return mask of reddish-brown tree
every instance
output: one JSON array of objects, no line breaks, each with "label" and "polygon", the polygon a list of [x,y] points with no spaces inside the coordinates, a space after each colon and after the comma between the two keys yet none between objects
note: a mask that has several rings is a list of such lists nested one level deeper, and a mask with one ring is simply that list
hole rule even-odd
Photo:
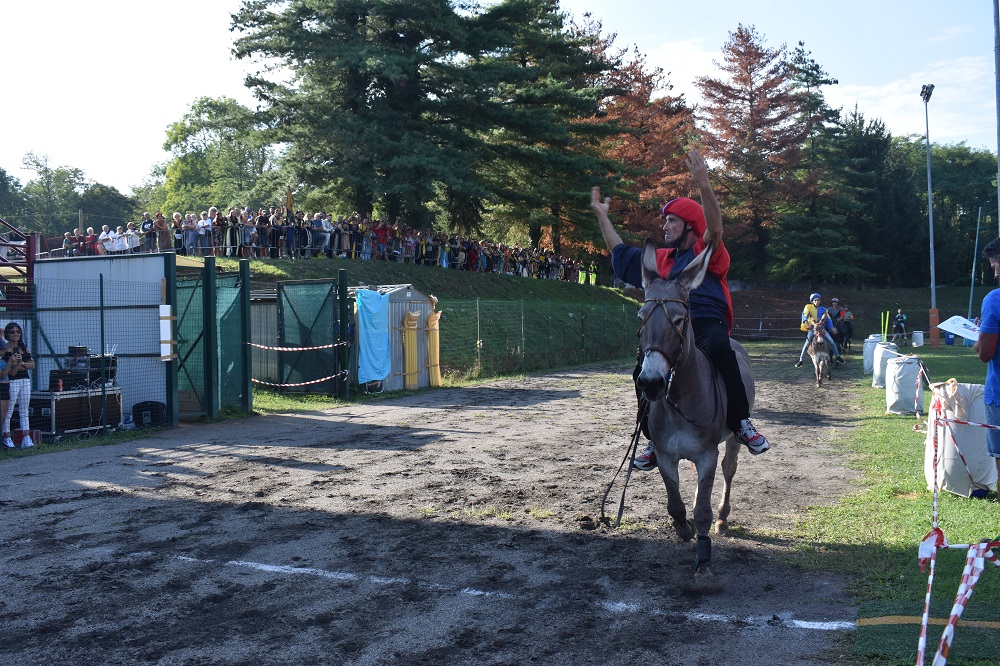
[{"label": "reddish-brown tree", "polygon": [[721,162],[724,168],[715,170],[713,176],[719,180],[723,210],[727,223],[727,246],[734,257],[734,272],[763,283],[769,261],[769,242],[777,211],[790,196],[786,187],[801,158],[801,148],[806,135],[806,124],[800,122],[804,101],[794,88],[793,72],[787,62],[785,45],[775,49],[766,47],[763,37],[751,26],[740,25],[723,47],[723,62],[717,64],[725,76],[721,78],[702,77],[695,82],[707,102],[699,119],[706,125],[702,139],[708,157]]},{"label": "reddish-brown tree", "polygon": [[[616,169],[597,182],[606,194],[614,198],[616,220],[626,234],[661,236],[658,208],[668,199],[689,193],[694,186],[683,162],[688,138],[694,131],[693,113],[681,96],[672,96],[663,70],[647,68],[645,56],[636,49],[620,49],[614,45],[616,35],[603,33],[602,24],[586,13],[583,22],[570,27],[574,34],[586,37],[595,58],[612,64],[589,82],[591,86],[606,93],[597,116],[576,120],[582,124],[592,123],[617,128],[615,132],[604,137],[598,145],[588,145],[583,149],[596,152]],[[563,222],[561,239],[565,252],[589,258],[607,252],[588,208],[585,224],[577,225],[569,217]]]},{"label": "reddish-brown tree", "polygon": [[661,236],[658,210],[667,199],[691,193],[693,185],[684,162],[687,145],[695,130],[693,115],[682,96],[669,95],[671,88],[662,69],[648,69],[644,55],[635,48],[609,76],[609,87],[620,92],[608,100],[603,109],[607,117],[622,129],[622,133],[604,142],[606,155],[625,164],[628,169],[627,191],[633,197],[621,200],[617,212],[624,228],[630,232],[657,237]]}]

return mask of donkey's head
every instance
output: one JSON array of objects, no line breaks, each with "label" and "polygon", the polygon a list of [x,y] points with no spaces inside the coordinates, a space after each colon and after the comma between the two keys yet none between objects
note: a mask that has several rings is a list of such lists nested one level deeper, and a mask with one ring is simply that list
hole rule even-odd
[{"label": "donkey's head", "polygon": [[692,351],[694,344],[689,305],[689,293],[703,282],[713,248],[711,244],[686,267],[676,279],[666,280],[660,277],[657,267],[655,242],[648,238],[645,243],[642,258],[642,270],[645,301],[639,312],[640,325],[639,334],[639,344],[643,357],[641,370],[635,382],[650,402],[666,395],[673,372]]}]

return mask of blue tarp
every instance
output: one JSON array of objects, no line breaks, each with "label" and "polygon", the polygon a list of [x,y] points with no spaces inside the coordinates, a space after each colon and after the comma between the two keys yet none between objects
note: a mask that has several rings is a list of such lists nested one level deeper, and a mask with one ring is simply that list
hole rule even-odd
[{"label": "blue tarp", "polygon": [[372,381],[383,381],[389,376],[391,368],[390,339],[388,326],[389,296],[380,294],[374,291],[360,289],[355,293],[358,311],[358,383],[362,384]]}]

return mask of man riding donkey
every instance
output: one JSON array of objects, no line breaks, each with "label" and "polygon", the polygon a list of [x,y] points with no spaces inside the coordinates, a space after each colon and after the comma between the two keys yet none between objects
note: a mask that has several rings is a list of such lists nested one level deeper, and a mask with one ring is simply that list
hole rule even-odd
[{"label": "man riding donkey", "polygon": [[[835,327],[827,308],[821,305],[823,299],[819,293],[813,293],[810,297],[810,302],[804,307],[801,317],[801,330],[808,332],[798,360],[795,364],[796,369],[802,367],[809,346],[817,330],[820,330],[826,339],[835,358],[837,365],[842,365],[844,361],[840,354],[840,350],[832,337]],[[839,311],[839,300],[837,306]]]},{"label": "man riding donkey", "polygon": [[[707,165],[698,150],[691,150],[685,161],[701,194],[703,206],[688,198],[676,198],[667,202],[662,209],[664,243],[669,247],[656,250],[657,271],[663,279],[676,278],[711,242],[714,248],[703,283],[690,293],[690,309],[696,345],[709,357],[725,383],[727,395],[727,425],[734,433],[738,441],[747,446],[752,454],[760,454],[771,448],[768,440],[758,432],[750,420],[750,406],[736,357],[730,345],[729,333],[733,322],[733,312],[727,280],[730,257],[722,241],[723,232],[721,210],[709,181]],[[609,219],[610,198],[601,199],[600,188],[594,187],[591,205],[598,220],[604,240],[612,254],[612,267],[616,276],[628,284],[642,285],[642,250],[625,244]],[[635,469],[650,470],[656,467],[655,449],[650,441],[643,452],[635,457]],[[637,388],[642,433],[650,437],[645,417],[647,400]],[[637,377],[642,367],[643,356],[640,350],[633,378]]]}]

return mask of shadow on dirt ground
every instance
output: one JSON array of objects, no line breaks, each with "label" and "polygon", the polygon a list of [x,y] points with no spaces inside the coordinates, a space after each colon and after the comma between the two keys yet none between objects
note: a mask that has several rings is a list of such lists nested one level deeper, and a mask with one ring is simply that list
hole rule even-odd
[{"label": "shadow on dirt ground", "polygon": [[[0,661],[8,663],[337,664],[778,664],[846,663],[842,629],[855,618],[838,577],[802,573],[779,565],[791,519],[808,505],[830,502],[848,491],[851,476],[825,441],[850,425],[845,393],[813,389],[809,375],[760,380],[756,421],[776,447],[764,456],[741,456],[734,492],[733,531],[714,540],[715,584],[692,587],[693,544],[678,542],[666,520],[662,482],[655,474],[635,474],[628,493],[626,529],[611,531],[597,524],[601,493],[623,454],[635,412],[628,368],[608,366],[493,382],[474,388],[431,391],[323,412],[251,418],[165,431],[135,442],[4,462],[2,571],[6,581],[0,600],[0,616],[7,630],[0,644]],[[684,470],[689,500],[692,474]],[[801,436],[803,418],[814,426]]]}]

